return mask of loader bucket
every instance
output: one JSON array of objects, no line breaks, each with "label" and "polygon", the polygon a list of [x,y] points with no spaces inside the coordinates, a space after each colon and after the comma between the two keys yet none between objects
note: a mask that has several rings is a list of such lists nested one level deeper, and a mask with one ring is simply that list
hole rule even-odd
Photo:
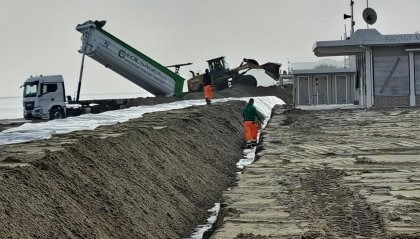
[{"label": "loader bucket", "polygon": [[262,65],[261,66],[265,71],[265,73],[275,80],[279,80],[280,78],[280,70],[281,64],[269,62]]},{"label": "loader bucket", "polygon": [[259,66],[259,64],[256,60],[252,59],[249,59],[245,58],[244,57],[243,62],[250,64],[250,65]]}]

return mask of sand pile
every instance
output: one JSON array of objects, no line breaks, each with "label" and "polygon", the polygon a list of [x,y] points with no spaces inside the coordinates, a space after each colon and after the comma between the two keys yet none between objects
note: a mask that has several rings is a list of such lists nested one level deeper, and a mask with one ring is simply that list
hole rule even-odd
[{"label": "sand pile", "polygon": [[93,131],[82,131],[56,136],[49,140],[36,141],[19,145],[0,146],[0,238],[178,238],[187,237],[198,224],[205,223],[208,215],[207,209],[212,208],[215,202],[219,201],[223,191],[234,184],[236,171],[235,163],[242,157],[243,138],[241,123],[241,112],[244,102],[227,102],[227,103],[149,114],[141,118],[113,126],[103,126]]}]

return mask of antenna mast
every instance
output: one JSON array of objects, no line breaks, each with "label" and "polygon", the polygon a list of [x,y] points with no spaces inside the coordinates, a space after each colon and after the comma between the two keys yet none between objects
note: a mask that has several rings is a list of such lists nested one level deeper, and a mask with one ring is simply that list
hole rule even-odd
[{"label": "antenna mast", "polygon": [[[366,3],[368,9],[369,7],[369,0],[366,0]],[[367,29],[369,29],[369,24],[367,22]]]},{"label": "antenna mast", "polygon": [[344,14],[344,19],[351,18],[351,22],[350,37],[354,32],[354,24],[355,26],[354,17],[354,10],[353,5],[354,7],[354,1],[352,0],[350,0],[351,13],[350,15]]},{"label": "antenna mast", "polygon": [[354,24],[355,26],[354,17],[354,1],[352,0],[350,0],[351,12],[351,30],[350,34],[351,36],[354,32]]}]

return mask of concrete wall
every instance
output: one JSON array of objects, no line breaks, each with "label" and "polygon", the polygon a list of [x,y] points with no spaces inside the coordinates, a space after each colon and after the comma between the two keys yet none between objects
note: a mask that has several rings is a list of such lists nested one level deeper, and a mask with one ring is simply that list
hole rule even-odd
[{"label": "concrete wall", "polygon": [[397,107],[405,107],[409,106],[409,96],[374,96],[374,107],[381,107],[385,108],[390,107],[392,108]]}]

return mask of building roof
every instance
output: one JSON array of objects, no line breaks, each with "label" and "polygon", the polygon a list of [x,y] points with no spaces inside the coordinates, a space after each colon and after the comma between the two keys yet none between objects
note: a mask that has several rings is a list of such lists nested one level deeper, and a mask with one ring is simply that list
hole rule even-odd
[{"label": "building roof", "polygon": [[365,47],[374,46],[381,46],[416,45],[420,45],[420,34],[403,34],[387,35],[383,35],[375,29],[359,29],[349,38],[344,40],[318,41],[314,44],[313,49],[315,56],[337,56],[352,55],[366,51]]}]

